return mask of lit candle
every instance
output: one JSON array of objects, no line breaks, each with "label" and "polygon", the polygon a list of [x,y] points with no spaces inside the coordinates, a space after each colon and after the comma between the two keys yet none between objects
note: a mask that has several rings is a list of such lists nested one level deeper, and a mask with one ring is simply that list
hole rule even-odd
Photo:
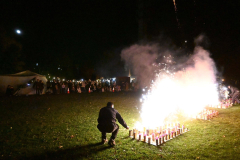
[{"label": "lit candle", "polygon": [[184,129],[184,125],[182,125],[182,129],[183,133],[185,132]]},{"label": "lit candle", "polygon": [[162,143],[166,142],[165,141],[165,136],[166,135],[162,134]]},{"label": "lit candle", "polygon": [[136,130],[134,139],[137,139],[138,131],[137,132]]},{"label": "lit candle", "polygon": [[171,131],[170,133],[170,128],[168,128],[168,138],[170,141]]},{"label": "lit candle", "polygon": [[156,134],[152,133],[152,138],[153,142],[155,139],[155,135]]},{"label": "lit candle", "polygon": [[160,145],[159,144],[158,141],[158,137],[156,137],[156,146]]},{"label": "lit candle", "polygon": [[147,135],[145,133],[144,135],[144,142],[146,142],[146,139]]},{"label": "lit candle", "polygon": [[133,136],[132,135],[132,130],[129,130],[129,137]]},{"label": "lit candle", "polygon": [[133,139],[137,138],[135,137],[136,135],[136,133],[135,135],[136,131],[137,130],[133,129]]},{"label": "lit candle", "polygon": [[148,137],[148,144],[151,144],[151,137]]},{"label": "lit candle", "polygon": [[177,128],[180,128],[180,124],[179,122]]},{"label": "lit candle", "polygon": [[174,131],[172,131],[171,134],[171,139],[173,139],[173,135]]}]

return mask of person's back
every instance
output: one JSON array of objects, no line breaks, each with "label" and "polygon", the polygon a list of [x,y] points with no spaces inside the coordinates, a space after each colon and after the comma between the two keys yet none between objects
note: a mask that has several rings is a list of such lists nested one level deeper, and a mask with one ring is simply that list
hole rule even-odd
[{"label": "person's back", "polygon": [[111,140],[110,138],[109,145],[115,145],[115,139],[118,133],[119,127],[117,123],[116,125],[116,118],[120,124],[125,128],[127,129],[129,128],[126,123],[118,112],[118,111],[114,109],[114,105],[112,102],[108,102],[106,107],[104,107],[100,110],[98,119],[98,123],[99,123],[97,127],[102,133],[102,142],[103,144],[107,142],[106,133],[112,133]]},{"label": "person's back", "polygon": [[98,121],[99,124],[109,124],[116,123],[116,116],[117,110],[116,110],[113,108],[106,106],[108,107],[105,107],[100,110]]}]

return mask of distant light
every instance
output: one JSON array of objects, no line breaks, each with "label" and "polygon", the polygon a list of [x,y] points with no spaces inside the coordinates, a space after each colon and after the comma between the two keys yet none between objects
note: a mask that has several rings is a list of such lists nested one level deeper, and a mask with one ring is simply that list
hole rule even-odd
[{"label": "distant light", "polygon": [[36,63],[36,66],[38,66],[38,63]]},{"label": "distant light", "polygon": [[19,29],[17,30],[16,31],[17,34],[21,34],[21,32]]},{"label": "distant light", "polygon": [[27,86],[30,86],[29,82],[28,84],[27,82]]},{"label": "distant light", "polygon": [[185,43],[187,43],[187,40],[185,40]]}]

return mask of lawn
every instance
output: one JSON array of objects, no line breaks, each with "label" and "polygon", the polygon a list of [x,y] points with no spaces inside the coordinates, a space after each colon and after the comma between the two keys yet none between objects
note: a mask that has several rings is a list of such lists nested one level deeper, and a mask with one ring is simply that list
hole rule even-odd
[{"label": "lawn", "polygon": [[[239,126],[240,122],[240,107],[237,105],[227,109],[217,109],[220,115],[210,120],[203,120],[189,119],[182,122],[188,127],[190,131],[158,147],[133,140],[128,137],[128,131],[121,126],[116,142],[117,146],[100,145],[101,135],[96,127],[98,115],[100,108],[104,107],[108,101],[114,102],[116,108],[120,113],[131,129],[139,118],[139,110],[140,104],[139,100],[140,94],[132,92],[113,93],[91,93],[35,96],[7,97],[1,97],[0,110],[0,159],[107,159],[120,159],[180,159],[239,159],[240,155],[240,130]],[[107,137],[110,138],[110,133]]]}]

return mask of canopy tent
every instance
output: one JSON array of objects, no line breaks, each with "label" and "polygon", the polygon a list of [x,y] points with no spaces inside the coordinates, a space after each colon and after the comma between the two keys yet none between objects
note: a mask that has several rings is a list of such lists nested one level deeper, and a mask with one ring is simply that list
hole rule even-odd
[{"label": "canopy tent", "polygon": [[45,93],[46,87],[47,78],[44,76],[27,70],[25,71],[14,74],[4,75],[0,75],[0,95],[4,95],[6,92],[7,86],[9,85],[13,86],[15,95],[28,95],[35,94],[36,92],[33,86],[35,82],[36,79],[42,80],[44,84],[44,87],[43,94]]}]

